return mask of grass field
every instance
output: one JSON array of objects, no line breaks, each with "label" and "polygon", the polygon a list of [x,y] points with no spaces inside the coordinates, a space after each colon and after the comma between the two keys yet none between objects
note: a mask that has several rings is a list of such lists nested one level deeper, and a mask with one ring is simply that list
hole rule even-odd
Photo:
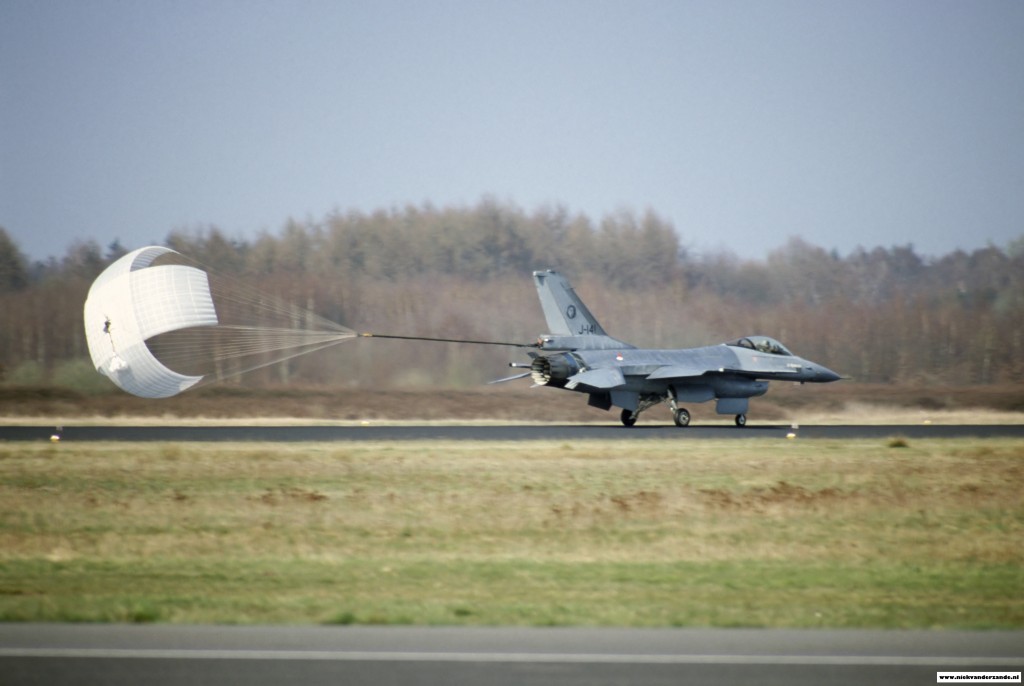
[{"label": "grass field", "polygon": [[1024,618],[1024,442],[1010,440],[891,441],[701,441],[556,443],[282,444],[0,444],[0,621],[684,626],[1022,628]]}]

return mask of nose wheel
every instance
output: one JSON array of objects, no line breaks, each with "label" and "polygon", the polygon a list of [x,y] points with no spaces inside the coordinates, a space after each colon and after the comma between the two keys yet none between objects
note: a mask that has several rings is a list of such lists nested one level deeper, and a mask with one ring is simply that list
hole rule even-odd
[{"label": "nose wheel", "polygon": [[689,425],[691,417],[689,412],[683,408],[678,408],[673,411],[673,419],[677,427],[685,427]]}]

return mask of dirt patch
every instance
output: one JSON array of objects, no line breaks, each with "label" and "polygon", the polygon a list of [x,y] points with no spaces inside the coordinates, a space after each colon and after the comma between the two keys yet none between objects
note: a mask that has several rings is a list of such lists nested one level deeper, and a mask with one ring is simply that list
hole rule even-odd
[{"label": "dirt patch", "polygon": [[267,489],[258,496],[251,497],[250,500],[254,500],[267,505],[274,506],[289,503],[316,503],[328,500],[328,496],[318,491],[292,487],[292,488]]},{"label": "dirt patch", "polygon": [[814,490],[782,481],[766,488],[759,487],[739,492],[722,489],[698,489],[705,506],[715,509],[734,510],[747,510],[762,512],[770,506],[779,505],[813,508],[828,507],[837,502],[850,499],[854,495],[833,487]]}]

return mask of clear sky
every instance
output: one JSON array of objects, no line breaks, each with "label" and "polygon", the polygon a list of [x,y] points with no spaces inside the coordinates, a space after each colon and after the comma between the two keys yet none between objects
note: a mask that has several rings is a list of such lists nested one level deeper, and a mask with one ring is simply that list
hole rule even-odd
[{"label": "clear sky", "polygon": [[75,239],[137,246],[162,241],[171,230],[216,226],[235,238],[278,231],[289,218],[319,220],[334,210],[371,210],[415,204],[474,206],[485,194],[531,211],[555,203],[597,219],[619,209],[652,210],[674,224],[685,245],[698,252],[727,248],[744,257],[761,258],[793,236],[844,254],[856,248],[912,244],[925,256],[1006,243],[1024,233],[1024,3],[1018,0],[666,1],[630,0],[323,0],[0,0],[0,222],[30,257],[61,256]]}]

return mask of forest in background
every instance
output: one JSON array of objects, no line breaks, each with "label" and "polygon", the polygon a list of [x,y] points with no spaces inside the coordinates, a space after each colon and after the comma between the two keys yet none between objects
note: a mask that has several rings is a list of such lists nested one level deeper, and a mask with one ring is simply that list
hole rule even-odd
[{"label": "forest in background", "polygon": [[[533,270],[552,268],[566,274],[609,334],[640,346],[676,348],[712,344],[755,333],[776,337],[799,355],[818,361],[858,382],[953,386],[1024,382],[1024,235],[1009,245],[923,258],[910,246],[863,248],[842,256],[793,237],[760,260],[743,260],[728,252],[696,254],[670,223],[653,212],[619,212],[596,221],[556,206],[529,211],[486,198],[472,207],[409,206],[368,213],[339,211],[320,220],[290,221],[279,231],[247,240],[229,237],[215,227],[172,231],[164,243],[222,274],[311,309],[319,315],[359,331],[528,343],[547,330],[530,275]],[[91,368],[82,323],[82,306],[93,279],[113,260],[138,246],[84,242],[69,246],[64,257],[31,263],[8,232],[0,226],[0,384],[7,386],[60,386],[93,393],[115,388]],[[285,384],[373,389],[475,386],[508,373],[507,361],[527,359],[513,348],[360,339],[243,376],[230,382],[252,387]]]}]

